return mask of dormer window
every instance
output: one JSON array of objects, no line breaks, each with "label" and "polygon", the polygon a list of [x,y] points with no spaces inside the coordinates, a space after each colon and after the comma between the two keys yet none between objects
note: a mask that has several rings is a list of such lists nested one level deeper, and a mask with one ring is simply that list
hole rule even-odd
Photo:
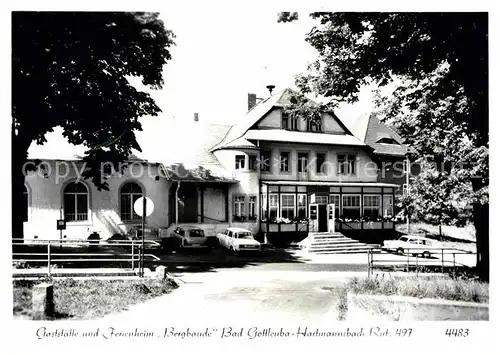
[{"label": "dormer window", "polygon": [[281,118],[281,128],[287,130],[289,129],[289,116],[287,112],[282,111]]},{"label": "dormer window", "polygon": [[399,143],[394,139],[390,137],[383,137],[385,138],[380,138],[380,139],[375,142],[377,143],[392,144],[399,145]]},{"label": "dormer window", "polygon": [[310,132],[322,132],[322,125],[321,121],[309,121],[307,126],[307,130]]},{"label": "dormer window", "polygon": [[299,118],[295,116],[290,118],[290,129],[295,131],[299,130],[299,124],[298,126]]}]

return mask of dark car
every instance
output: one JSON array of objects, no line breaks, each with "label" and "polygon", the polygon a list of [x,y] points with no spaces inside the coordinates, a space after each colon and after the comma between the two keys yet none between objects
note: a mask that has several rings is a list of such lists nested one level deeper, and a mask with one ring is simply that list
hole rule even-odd
[{"label": "dark car", "polygon": [[208,241],[206,236],[204,230],[196,226],[182,225],[176,227],[170,234],[167,238],[163,240],[163,244],[172,246],[175,248],[187,249],[188,248],[208,248]]}]

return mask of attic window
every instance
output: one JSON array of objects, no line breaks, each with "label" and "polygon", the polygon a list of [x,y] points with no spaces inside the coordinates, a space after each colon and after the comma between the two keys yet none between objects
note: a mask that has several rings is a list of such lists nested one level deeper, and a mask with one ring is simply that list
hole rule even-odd
[{"label": "attic window", "polygon": [[385,137],[384,138],[380,138],[376,143],[393,144],[399,145],[399,143],[395,140],[393,138]]},{"label": "attic window", "polygon": [[289,117],[288,113],[282,111],[281,118],[281,128],[287,130],[289,129]]},{"label": "attic window", "polygon": [[307,128],[308,132],[322,132],[322,125],[321,121],[317,120],[319,121],[309,121],[307,125]]}]

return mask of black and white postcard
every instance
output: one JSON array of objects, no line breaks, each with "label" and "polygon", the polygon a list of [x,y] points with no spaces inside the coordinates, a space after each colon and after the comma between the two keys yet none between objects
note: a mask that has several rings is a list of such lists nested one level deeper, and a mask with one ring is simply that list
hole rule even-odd
[{"label": "black and white postcard", "polygon": [[337,9],[311,4],[216,3],[199,1],[102,8],[26,8],[9,10],[7,31],[9,43],[8,111],[5,119],[6,151],[10,151],[7,203],[4,240],[8,321],[12,333],[8,354],[85,352],[156,353],[232,353],[311,352],[314,348],[330,353],[358,352],[493,353],[490,280],[496,271],[491,263],[489,186],[491,86],[490,70],[496,63],[490,58],[491,28],[494,17],[486,9],[410,9],[359,7]]}]

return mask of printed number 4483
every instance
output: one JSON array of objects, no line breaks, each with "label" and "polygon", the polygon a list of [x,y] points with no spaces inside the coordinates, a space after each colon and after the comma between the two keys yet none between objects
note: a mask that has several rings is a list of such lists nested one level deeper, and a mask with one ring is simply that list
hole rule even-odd
[{"label": "printed number 4483", "polygon": [[467,337],[469,334],[469,329],[467,328],[455,328],[451,329],[448,329],[446,330],[445,335],[449,336],[450,337]]}]

